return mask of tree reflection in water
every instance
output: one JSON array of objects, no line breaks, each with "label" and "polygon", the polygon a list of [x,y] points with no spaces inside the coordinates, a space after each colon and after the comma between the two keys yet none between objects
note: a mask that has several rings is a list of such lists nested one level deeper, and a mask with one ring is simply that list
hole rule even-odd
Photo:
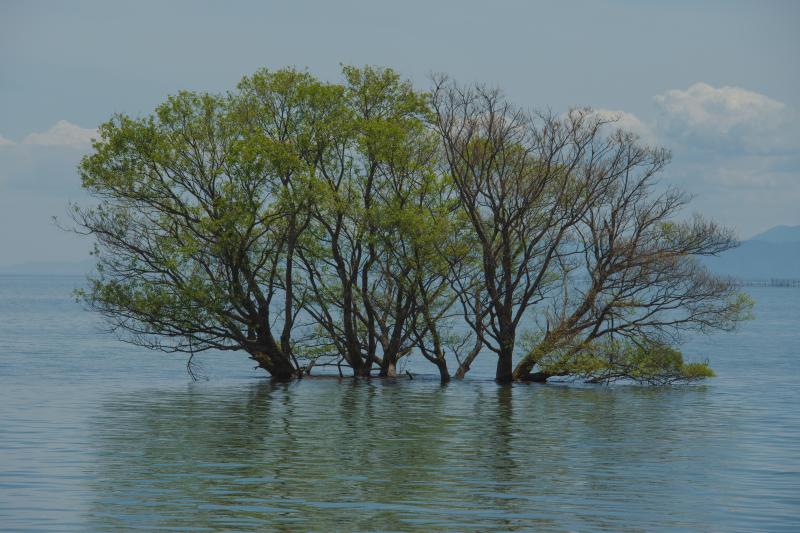
[{"label": "tree reflection in water", "polygon": [[[681,486],[680,469],[704,467],[701,462],[686,464],[687,432],[701,448],[705,425],[691,415],[706,399],[703,387],[667,390],[580,388],[529,385],[501,386],[486,382],[457,382],[442,388],[437,381],[346,381],[315,379],[285,384],[260,383],[227,387],[196,383],[183,390],[148,390],[115,397],[103,405],[90,430],[96,458],[90,476],[94,498],[90,519],[97,529],[125,529],[134,525],[142,529],[213,530],[301,529],[306,530],[520,530],[533,527],[616,527],[633,522],[645,526],[648,520],[679,524],[680,505],[692,505]],[[607,504],[626,496],[626,517]]]}]

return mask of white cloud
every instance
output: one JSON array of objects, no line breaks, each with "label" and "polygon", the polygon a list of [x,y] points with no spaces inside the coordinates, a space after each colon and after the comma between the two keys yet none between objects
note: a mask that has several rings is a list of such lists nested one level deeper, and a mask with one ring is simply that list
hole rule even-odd
[{"label": "white cloud", "polygon": [[650,144],[654,144],[656,140],[650,127],[639,119],[636,115],[628,112],[617,110],[601,109],[594,109],[594,113],[604,120],[611,120],[615,122],[612,126],[635,134],[639,136],[643,142]]},{"label": "white cloud", "polygon": [[83,128],[62,119],[46,131],[32,133],[17,142],[0,137],[0,188],[0,194],[10,194],[14,191],[38,191],[44,194],[80,194],[80,181],[76,169],[81,157],[91,149],[91,139],[98,136],[98,130]]},{"label": "white cloud", "polygon": [[91,146],[91,140],[98,136],[97,130],[84,128],[80,127],[65,120],[60,120],[47,131],[39,133],[32,133],[28,135],[23,139],[22,144],[48,146],[66,146],[76,148],[86,148]]},{"label": "white cloud", "polygon": [[794,127],[790,118],[792,111],[783,103],[762,94],[741,88],[726,86],[717,88],[705,83],[695,83],[685,90],[670,90],[653,98],[661,112],[656,125],[660,134],[695,148],[729,152],[733,151],[746,152],[774,153],[790,149],[797,142],[791,131]]},{"label": "white cloud", "polygon": [[677,90],[670,90],[663,94],[655,97],[656,103],[664,110],[673,116],[682,119],[688,126],[712,128],[722,134],[727,133],[735,126],[744,123],[752,123],[783,109],[785,104],[758,93],[735,87],[715,88],[705,83],[695,83],[685,91]]}]

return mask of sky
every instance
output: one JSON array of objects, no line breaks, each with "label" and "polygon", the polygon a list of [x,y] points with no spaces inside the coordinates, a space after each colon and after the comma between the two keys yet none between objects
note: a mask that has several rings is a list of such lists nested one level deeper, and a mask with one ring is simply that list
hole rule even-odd
[{"label": "sky", "polygon": [[632,1],[353,1],[219,2],[187,1],[1,1],[0,6],[0,266],[39,261],[77,261],[88,258],[91,241],[58,229],[51,217],[64,218],[68,202],[87,202],[74,167],[90,150],[96,127],[116,113],[145,116],[170,94],[182,89],[219,92],[234,88],[240,78],[260,68],[300,67],[328,81],[340,79],[340,64],[388,66],[425,88],[431,73],[445,72],[461,82],[481,82],[502,88],[511,100],[524,107],[565,111],[571,106],[590,106],[619,118],[621,125],[640,134],[644,141],[671,149],[674,162],[663,172],[663,183],[682,187],[695,197],[689,208],[734,228],[743,240],[775,225],[800,223],[800,2]]}]

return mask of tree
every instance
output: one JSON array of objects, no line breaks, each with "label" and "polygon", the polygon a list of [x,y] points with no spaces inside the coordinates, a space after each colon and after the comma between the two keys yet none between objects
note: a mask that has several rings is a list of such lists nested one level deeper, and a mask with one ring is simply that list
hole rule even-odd
[{"label": "tree", "polygon": [[[720,253],[736,244],[729,232],[699,219],[691,223],[671,222],[688,197],[677,191],[656,192],[656,176],[669,161],[668,151],[640,145],[636,136],[611,129],[609,122],[588,109],[574,109],[562,117],[549,113],[528,113],[508,103],[497,89],[459,86],[444,77],[437,77],[431,101],[447,164],[480,250],[480,298],[465,290],[460,293],[467,323],[497,357],[496,381],[503,383],[518,380],[544,380],[556,375],[586,375],[589,379],[639,378],[645,361],[651,369],[643,379],[657,381],[662,371],[677,379],[699,377],[703,372],[696,366],[684,368],[674,357],[664,357],[667,341],[675,340],[680,332],[692,329],[729,329],[748,315],[750,305],[731,281],[714,276],[696,262],[696,256]],[[521,325],[531,322],[539,326],[527,337],[537,339],[514,368],[513,362]],[[649,359],[631,354],[652,354]],[[627,343],[612,342],[622,337]]]},{"label": "tree", "polygon": [[[544,380],[555,375],[579,375],[593,381],[607,381],[624,378],[650,382],[667,382],[696,379],[712,375],[706,365],[684,365],[680,353],[670,347],[687,331],[732,330],[739,321],[748,317],[752,304],[732,280],[712,275],[697,260],[698,256],[716,254],[736,245],[730,232],[700,218],[678,223],[669,220],[688,200],[686,195],[671,188],[655,194],[649,171],[642,174],[628,173],[587,211],[571,231],[566,246],[578,253],[565,263],[558,287],[549,300],[547,310],[542,311],[538,342],[519,361],[514,371],[514,379]],[[631,145],[632,139],[626,136],[617,140],[625,149],[626,157],[642,157],[638,153],[645,149]],[[533,365],[538,365],[541,371],[532,375]]]},{"label": "tree", "polygon": [[[342,117],[346,117],[339,126],[331,157],[319,157],[312,162],[319,182],[320,196],[312,211],[311,237],[300,249],[306,286],[305,309],[315,323],[317,345],[321,342],[333,355],[340,355],[357,376],[369,376],[376,365],[380,376],[395,376],[399,359],[411,353],[416,341],[414,325],[419,313],[420,288],[417,282],[421,271],[412,253],[419,252],[419,225],[412,220],[416,213],[422,215],[433,189],[437,144],[427,126],[425,96],[415,91],[393,71],[385,69],[345,67]],[[434,210],[423,214],[433,226],[437,223]]]},{"label": "tree", "polygon": [[234,97],[236,117],[240,121],[247,144],[247,158],[261,168],[265,168],[273,178],[273,188],[282,205],[286,206],[285,231],[281,236],[285,245],[284,254],[274,266],[274,275],[280,275],[279,287],[282,299],[279,309],[282,315],[281,348],[284,352],[307,359],[309,363],[303,370],[308,372],[316,361],[315,352],[303,349],[302,340],[292,339],[298,315],[306,304],[303,278],[299,277],[295,263],[299,261],[301,249],[308,240],[304,235],[312,221],[313,206],[320,202],[318,169],[326,161],[337,158],[342,131],[349,131],[348,118],[343,105],[344,91],[340,85],[322,83],[309,74],[289,69],[273,72],[263,69],[251,76],[243,78],[238,87],[238,94]]},{"label": "tree", "polygon": [[100,128],[100,138],[79,166],[84,186],[97,200],[94,206],[73,208],[77,231],[95,236],[99,269],[80,296],[89,307],[100,312],[124,341],[169,352],[244,351],[275,379],[298,378],[325,364],[350,368],[356,377],[397,376],[400,360],[415,353],[436,366],[442,383],[450,380],[450,364],[456,363],[455,377],[463,377],[484,348],[497,356],[496,381],[544,381],[555,376],[573,376],[600,383],[626,378],[653,384],[700,379],[711,374],[706,364],[686,364],[675,347],[687,330],[731,329],[749,314],[751,303],[730,280],[714,276],[699,264],[696,257],[719,253],[737,244],[729,231],[701,218],[678,219],[689,198],[679,191],[661,186],[656,178],[670,161],[666,150],[646,146],[587,108],[561,114],[527,112],[511,104],[497,90],[457,85],[443,77],[435,78],[432,94],[421,93],[391,69],[344,67],[342,83],[327,83],[298,70],[258,71],[225,95],[182,92],[160,105],[152,116],[137,119],[118,114]]},{"label": "tree", "polygon": [[[219,96],[182,92],[157,108],[155,115],[137,120],[120,115],[100,127],[100,139],[79,166],[84,186],[100,201],[95,207],[73,209],[78,229],[97,238],[98,274],[80,295],[90,307],[105,315],[115,332],[131,343],[170,352],[197,352],[210,349],[243,350],[274,378],[285,379],[302,375],[302,366],[293,353],[290,336],[296,317],[291,306],[293,298],[292,251],[308,217],[303,214],[307,203],[306,170],[297,150],[314,150],[313,122],[304,115],[308,100],[322,89],[307,75],[289,70],[243,82],[242,95]],[[267,85],[275,107],[254,105],[257,81]],[[274,303],[284,294],[284,313],[275,317]]]}]

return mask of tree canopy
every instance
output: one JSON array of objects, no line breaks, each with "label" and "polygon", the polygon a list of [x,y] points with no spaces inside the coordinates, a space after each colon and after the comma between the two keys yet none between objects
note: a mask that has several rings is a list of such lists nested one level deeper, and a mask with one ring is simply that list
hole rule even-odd
[{"label": "tree canopy", "polygon": [[395,375],[401,358],[417,355],[434,364],[443,382],[466,374],[477,357],[496,357],[498,382],[568,376],[598,383],[624,379],[648,383],[691,381],[713,375],[705,363],[686,363],[677,348],[685,331],[729,330],[748,317],[752,304],[731,280],[710,273],[697,259],[736,246],[732,232],[700,217],[683,216],[689,196],[658,181],[671,156],[665,149],[649,146],[587,108],[564,113],[530,112],[508,102],[499,90],[458,84],[442,76],[435,77],[430,92],[419,91],[392,69],[344,67],[341,82],[325,82],[299,69],[259,70],[225,95],[179,92],[146,117],[115,116],[101,127],[93,151],[79,165],[83,185],[97,201],[92,206],[72,206],[76,229],[95,238],[98,269],[79,298],[103,315],[123,340],[166,352],[243,351],[275,379],[297,378],[328,365],[360,377]]}]

